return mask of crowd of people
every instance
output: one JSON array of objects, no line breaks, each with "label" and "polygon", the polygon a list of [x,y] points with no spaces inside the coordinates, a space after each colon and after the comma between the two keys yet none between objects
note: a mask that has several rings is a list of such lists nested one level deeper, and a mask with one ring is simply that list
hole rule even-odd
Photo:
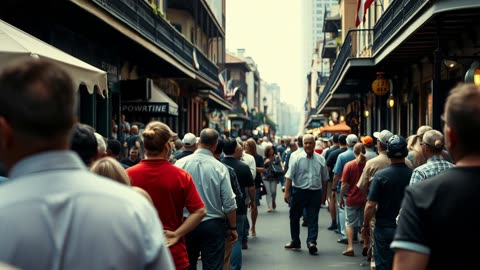
[{"label": "crowd of people", "polygon": [[337,242],[347,246],[341,255],[355,256],[353,247],[356,241],[362,245],[362,255],[375,262],[376,269],[432,269],[453,268],[468,269],[475,264],[474,249],[464,248],[458,234],[447,234],[452,226],[479,225],[470,216],[478,209],[475,196],[480,187],[476,179],[480,172],[480,145],[475,137],[480,132],[480,88],[473,85],[460,85],[451,91],[445,106],[443,131],[435,130],[428,126],[420,126],[416,133],[406,139],[388,130],[384,130],[360,137],[355,134],[335,134],[330,137],[319,137],[309,134],[273,141],[268,138],[229,138],[220,136],[214,129],[206,128],[199,134],[188,133],[180,136],[162,122],[152,121],[140,130],[138,126],[129,124],[123,115],[114,138],[106,138],[87,125],[76,122],[76,100],[71,77],[51,63],[35,60],[8,67],[0,76],[0,160],[8,174],[0,188],[0,261],[24,269],[63,269],[78,268],[101,269],[195,269],[200,260],[203,269],[242,269],[242,250],[248,249],[248,239],[257,235],[258,206],[264,202],[267,214],[275,212],[278,202],[277,190],[283,190],[283,199],[289,208],[290,240],[284,245],[285,249],[301,249],[300,226],[308,227],[306,246],[311,255],[317,254],[318,222],[320,208],[325,207],[330,212],[331,224],[328,229],[340,235]]}]

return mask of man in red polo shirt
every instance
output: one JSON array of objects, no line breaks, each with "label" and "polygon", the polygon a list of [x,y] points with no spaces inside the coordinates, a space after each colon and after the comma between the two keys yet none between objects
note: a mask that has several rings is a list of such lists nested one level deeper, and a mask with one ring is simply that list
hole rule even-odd
[{"label": "man in red polo shirt", "polygon": [[[137,186],[146,190],[151,197],[160,219],[164,227],[165,235],[177,270],[186,269],[189,265],[189,261],[184,236],[195,228],[206,214],[205,206],[197,191],[194,183],[189,173],[184,170],[172,165],[168,161],[174,147],[172,137],[175,135],[168,126],[160,122],[150,122],[143,133],[145,153],[145,159],[141,160],[140,163],[126,170],[130,178],[132,186]],[[183,215],[184,206],[190,214],[184,221]]]}]

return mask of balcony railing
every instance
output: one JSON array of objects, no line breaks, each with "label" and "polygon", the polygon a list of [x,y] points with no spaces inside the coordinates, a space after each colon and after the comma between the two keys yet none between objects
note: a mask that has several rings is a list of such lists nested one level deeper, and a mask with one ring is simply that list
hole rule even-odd
[{"label": "balcony railing", "polygon": [[[143,0],[91,0],[96,4],[135,30],[147,39],[159,47],[166,51],[180,62],[187,66],[194,67],[193,58],[194,45],[191,43],[169,23],[161,17],[153,13],[152,8]],[[218,67],[205,56],[201,51],[197,49],[196,54],[197,60],[199,64],[199,73],[213,82],[217,82]]]},{"label": "balcony railing", "polygon": [[334,63],[327,82],[323,91],[320,95],[317,103],[317,107],[321,105],[324,102],[332,88],[334,83],[340,75],[345,65],[349,59],[356,58],[364,58],[371,57],[372,53],[371,48],[373,40],[373,29],[354,29],[349,31],[344,41],[340,51]]},{"label": "balcony railing", "polygon": [[383,46],[392,35],[401,27],[405,24],[407,20],[421,8],[428,1],[422,0],[396,0],[391,2],[391,3],[376,23],[374,27],[374,37],[373,50],[375,51],[379,48]]}]

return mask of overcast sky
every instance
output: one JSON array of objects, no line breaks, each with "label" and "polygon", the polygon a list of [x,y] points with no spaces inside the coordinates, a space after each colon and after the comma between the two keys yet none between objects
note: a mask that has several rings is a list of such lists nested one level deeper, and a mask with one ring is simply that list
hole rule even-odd
[{"label": "overcast sky", "polygon": [[242,48],[246,50],[245,55],[253,58],[257,65],[260,73],[260,77],[269,83],[277,83],[281,88],[281,100],[301,108],[305,100],[300,91],[303,87],[302,82],[307,74],[302,74],[301,35],[301,21],[300,17],[302,1],[280,0],[226,0],[226,46],[229,51],[236,52],[237,48]]}]

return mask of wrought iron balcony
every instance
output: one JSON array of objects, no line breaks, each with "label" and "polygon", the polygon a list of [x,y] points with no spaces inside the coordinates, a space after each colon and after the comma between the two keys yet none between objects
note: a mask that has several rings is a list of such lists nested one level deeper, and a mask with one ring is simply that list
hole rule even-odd
[{"label": "wrought iron balcony", "polygon": [[373,50],[375,51],[379,48],[383,46],[392,35],[414,14],[428,1],[422,0],[397,0],[391,2],[391,3],[376,23],[374,27],[374,37]]},{"label": "wrought iron balcony", "polygon": [[[129,26],[157,46],[166,51],[176,59],[185,65],[195,69],[193,57],[195,46],[191,43],[169,23],[165,19],[158,15],[154,14],[151,7],[143,0],[91,0],[97,5]],[[199,66],[198,73],[213,82],[212,83],[217,84],[218,67],[212,62],[198,49],[196,49],[196,56]]]},{"label": "wrought iron balcony", "polygon": [[370,57],[372,56],[371,45],[373,41],[373,29],[354,29],[349,31],[344,41],[340,51],[334,63],[327,82],[323,91],[320,95],[317,103],[317,107],[321,105],[325,101],[333,87],[334,83],[340,75],[346,64],[349,59]]}]

